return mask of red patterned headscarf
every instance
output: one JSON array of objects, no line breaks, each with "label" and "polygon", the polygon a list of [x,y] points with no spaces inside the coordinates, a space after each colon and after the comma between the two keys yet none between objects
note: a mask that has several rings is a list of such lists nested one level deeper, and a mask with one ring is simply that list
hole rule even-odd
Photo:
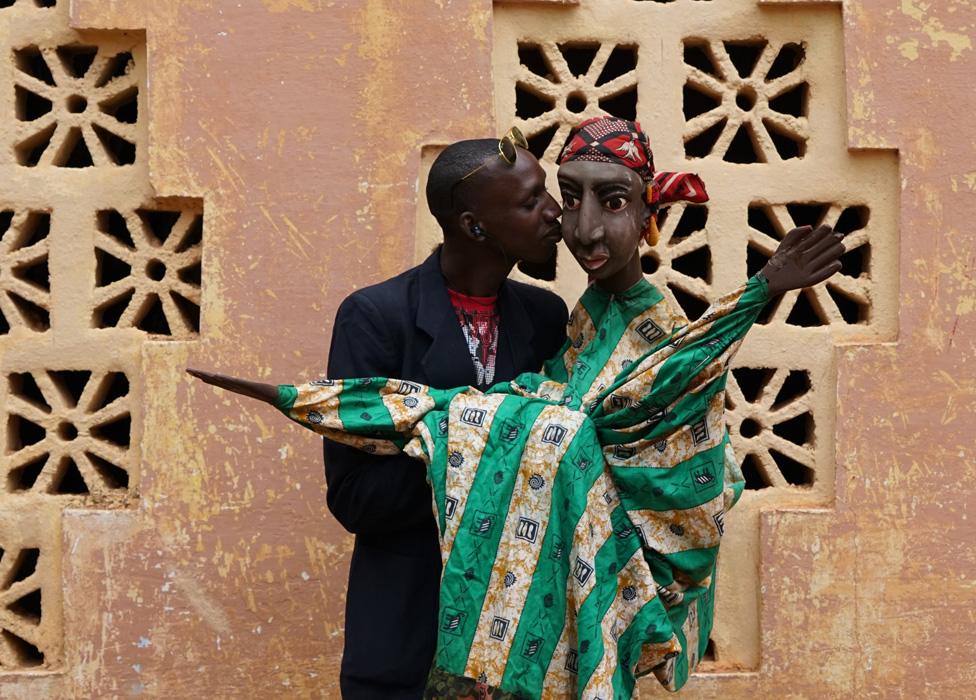
[{"label": "red patterned headscarf", "polygon": [[[610,116],[600,116],[583,121],[571,131],[558,159],[558,164],[579,160],[620,164],[636,172],[646,184],[645,201],[654,209],[661,205],[679,201],[702,203],[709,200],[703,181],[696,174],[673,172],[655,172],[652,152],[647,135],[636,121],[630,121]],[[650,229],[645,235],[651,245],[656,244],[657,234],[655,216],[650,216]]]}]

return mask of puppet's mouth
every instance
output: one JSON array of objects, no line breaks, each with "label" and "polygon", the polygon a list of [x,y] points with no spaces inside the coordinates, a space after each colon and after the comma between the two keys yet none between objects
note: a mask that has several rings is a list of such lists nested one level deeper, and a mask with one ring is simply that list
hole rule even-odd
[{"label": "puppet's mouth", "polygon": [[606,255],[598,255],[591,257],[582,257],[578,258],[579,262],[587,271],[592,272],[596,271],[607,263],[610,257]]}]

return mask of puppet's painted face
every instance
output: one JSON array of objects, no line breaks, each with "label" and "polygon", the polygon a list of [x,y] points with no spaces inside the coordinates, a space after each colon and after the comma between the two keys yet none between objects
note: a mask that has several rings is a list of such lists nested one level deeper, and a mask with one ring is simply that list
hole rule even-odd
[{"label": "puppet's painted face", "polygon": [[640,177],[631,169],[619,164],[584,161],[572,161],[559,166],[558,180],[563,202],[562,232],[565,243],[576,259],[593,280],[609,292],[622,292],[642,278],[638,247],[648,214],[648,209],[643,198],[645,187]]}]

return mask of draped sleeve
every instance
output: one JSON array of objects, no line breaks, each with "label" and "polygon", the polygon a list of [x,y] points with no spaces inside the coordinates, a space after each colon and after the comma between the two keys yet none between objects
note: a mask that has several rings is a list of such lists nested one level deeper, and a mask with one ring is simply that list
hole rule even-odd
[{"label": "draped sleeve", "polygon": [[322,379],[299,385],[279,385],[277,406],[288,418],[329,439],[375,454],[393,454],[404,452],[429,464],[435,449],[433,437],[452,397],[472,389],[464,387],[448,390],[438,390],[415,382],[383,378],[362,378],[358,379]]}]

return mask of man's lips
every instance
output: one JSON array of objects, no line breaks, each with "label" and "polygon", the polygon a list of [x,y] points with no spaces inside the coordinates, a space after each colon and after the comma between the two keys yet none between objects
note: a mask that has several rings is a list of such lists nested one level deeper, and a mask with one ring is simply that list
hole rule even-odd
[{"label": "man's lips", "polygon": [[548,240],[550,239],[556,241],[560,240],[562,237],[561,226],[556,226],[547,231],[544,238]]}]

